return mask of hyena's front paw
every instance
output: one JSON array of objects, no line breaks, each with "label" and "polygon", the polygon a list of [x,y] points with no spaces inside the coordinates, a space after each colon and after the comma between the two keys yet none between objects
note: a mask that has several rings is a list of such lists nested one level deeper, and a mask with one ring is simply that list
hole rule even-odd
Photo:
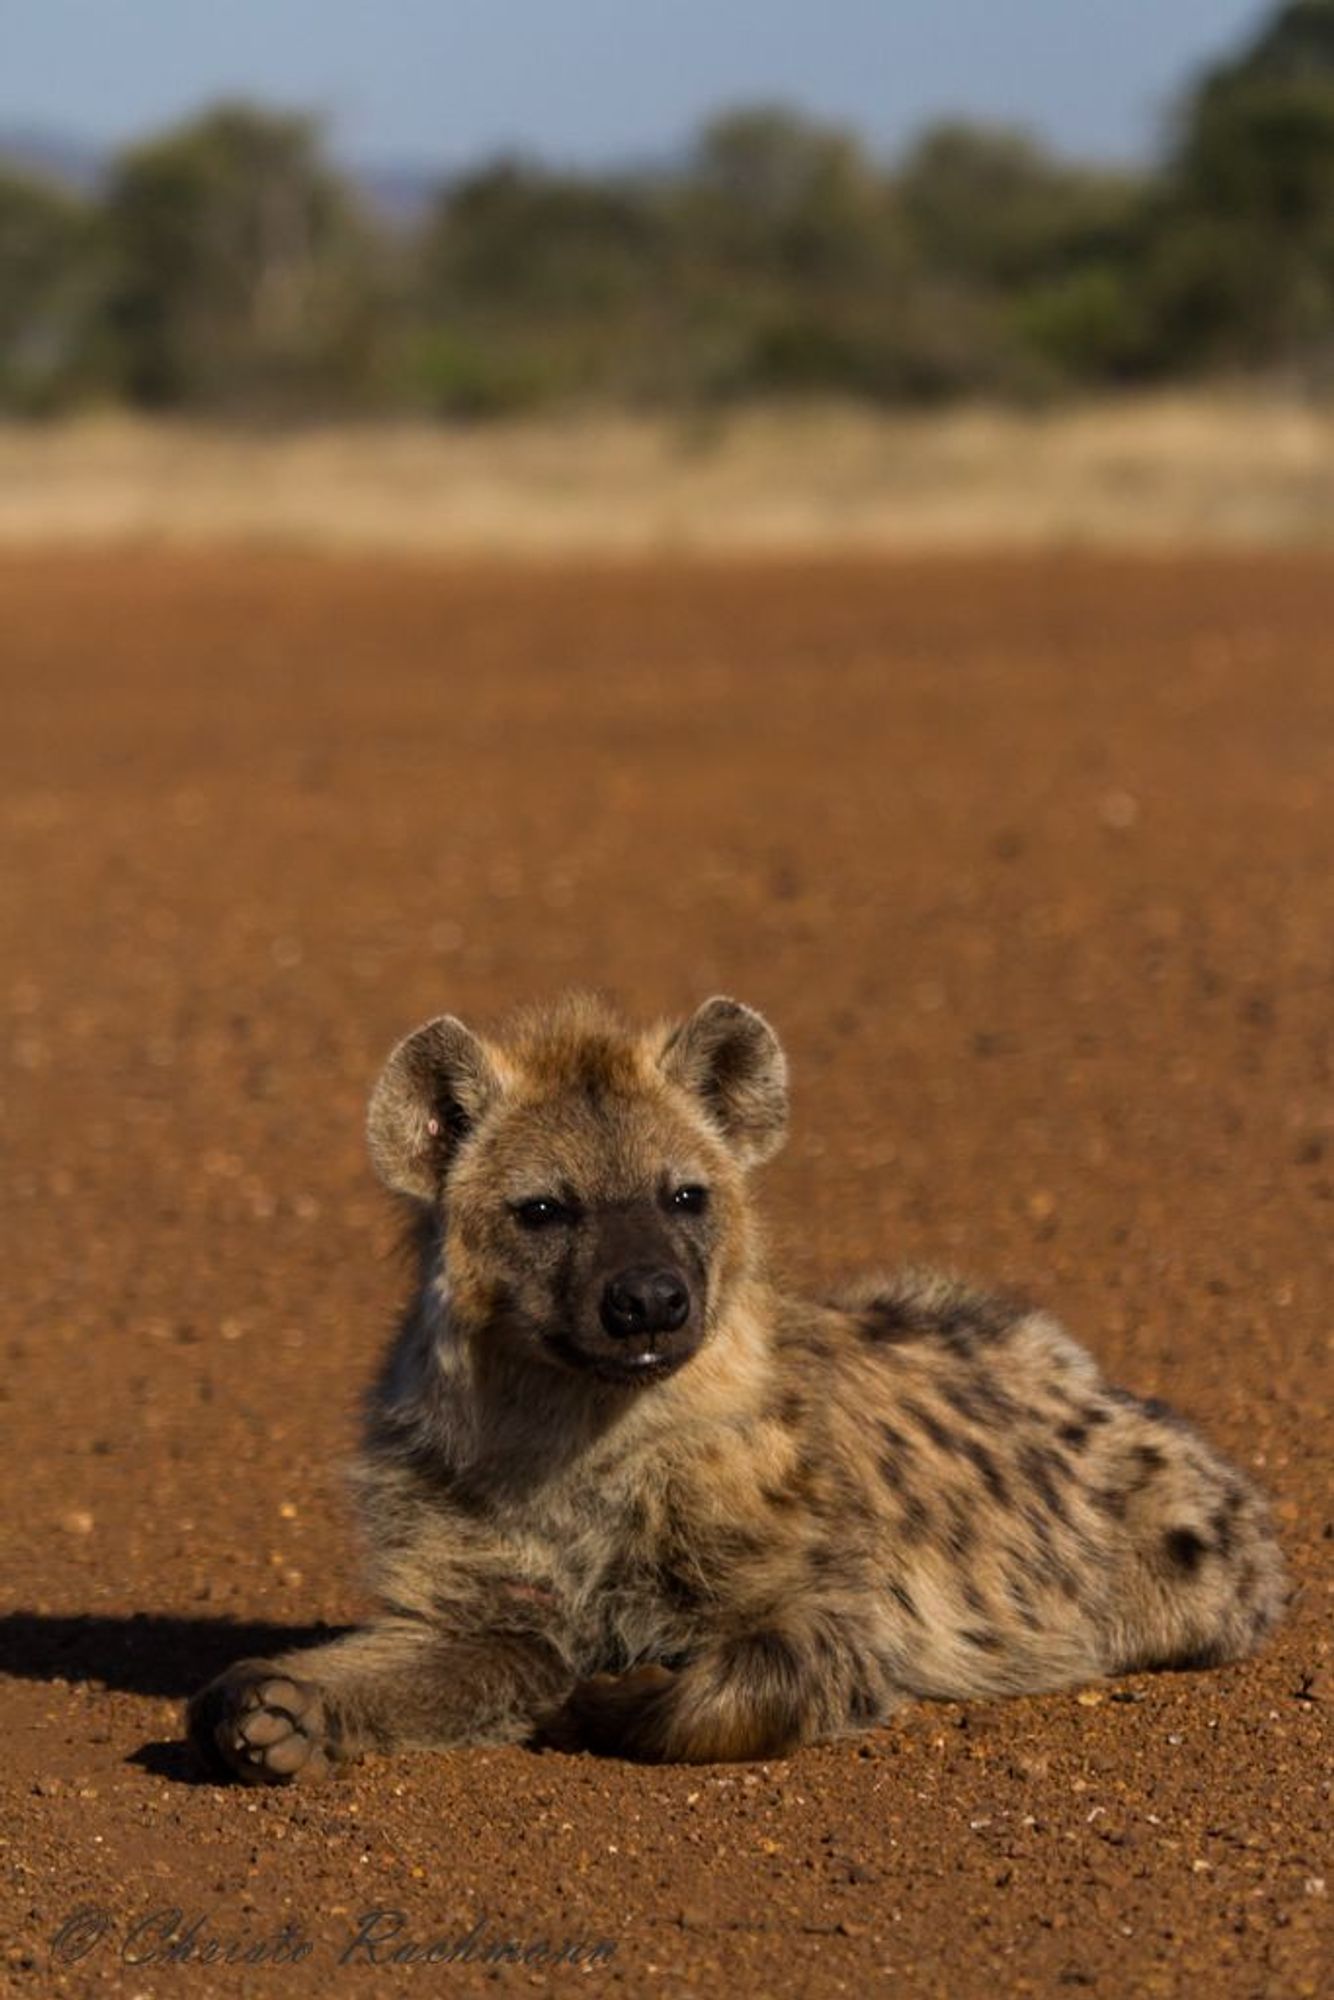
[{"label": "hyena's front paw", "polygon": [[647,1663],[619,1675],[601,1672],[577,1683],[560,1709],[542,1724],[536,1741],[542,1746],[567,1751],[589,1751],[603,1755],[642,1755],[646,1746],[640,1741],[654,1711],[677,1677],[669,1668]]},{"label": "hyena's front paw", "polygon": [[196,1750],[213,1772],[251,1783],[278,1784],[319,1779],[328,1776],[337,1755],[323,1694],[315,1684],[293,1677],[263,1659],[237,1662],[193,1697],[186,1712],[190,1738]]}]

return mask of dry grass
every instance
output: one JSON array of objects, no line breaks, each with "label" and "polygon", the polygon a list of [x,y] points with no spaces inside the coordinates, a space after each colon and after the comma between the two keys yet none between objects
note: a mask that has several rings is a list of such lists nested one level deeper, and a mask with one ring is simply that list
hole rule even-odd
[{"label": "dry grass", "polygon": [[0,428],[0,545],[236,542],[458,553],[806,548],[1258,546],[1334,538],[1334,413],[1287,402],[1182,399],[1105,403],[1046,417],[976,409],[942,416],[882,417],[845,409],[761,412],[694,426],[630,418],[555,419],[467,430],[408,426],[340,427],[273,436],[107,417],[56,428]]}]

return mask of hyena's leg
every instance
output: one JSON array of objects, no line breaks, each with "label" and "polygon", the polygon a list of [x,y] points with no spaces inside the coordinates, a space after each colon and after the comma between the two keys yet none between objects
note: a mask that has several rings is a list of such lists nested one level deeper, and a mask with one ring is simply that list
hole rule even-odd
[{"label": "hyena's leg", "polygon": [[333,1765],[368,1751],[510,1743],[531,1735],[535,1718],[559,1703],[574,1679],[555,1644],[535,1634],[454,1637],[415,1619],[388,1619],[327,1644],[267,1660],[239,1661],[197,1694],[188,1706],[190,1739],[211,1769],[261,1784],[325,1777]]},{"label": "hyena's leg", "polygon": [[1118,1672],[1153,1667],[1216,1665],[1248,1656],[1280,1615],[1286,1593],[1283,1566],[1264,1501],[1249,1483],[1184,1422],[1156,1407],[1122,1395],[1118,1420],[1104,1449],[1101,1500],[1129,1540],[1133,1554],[1113,1607],[1108,1670]]},{"label": "hyena's leg", "polygon": [[784,1756],[806,1742],[873,1726],[889,1714],[901,1698],[886,1663],[866,1642],[829,1622],[810,1625],[776,1625],[712,1645],[676,1671],[657,1665],[641,1666],[619,1676],[601,1675],[580,1682],[541,1732],[541,1740],[559,1747],[661,1762],[720,1762]]}]

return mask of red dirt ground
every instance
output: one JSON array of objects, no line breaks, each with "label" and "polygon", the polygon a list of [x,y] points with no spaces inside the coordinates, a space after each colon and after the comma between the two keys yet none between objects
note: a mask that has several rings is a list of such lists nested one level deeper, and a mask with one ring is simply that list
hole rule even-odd
[{"label": "red dirt ground", "polygon": [[[1327,1986],[1328,1447],[1333,1088],[1334,573],[1316,559],[946,561],[472,569],[219,555],[7,558],[0,565],[7,863],[0,886],[7,1214],[3,1939],[19,1989],[41,1994],[479,1993],[503,1985],[643,1993],[1314,1996]],[[367,1084],[395,1036],[442,1006],[478,1019],[570,983],[597,983],[652,1014],[727,988],[765,1008],[785,1034],[796,1070],[794,1139],[765,1186],[779,1259],[803,1279],[888,1260],[938,1261],[1019,1287],[1062,1313],[1126,1385],[1179,1402],[1272,1490],[1299,1594],[1280,1636],[1254,1664],[1004,1704],[916,1706],[876,1735],[759,1767],[642,1769],[522,1750],[370,1764],[325,1790],[257,1795],[201,1782],[178,1742],[179,1698],[231,1657],[362,1610],[338,1466],[402,1277],[360,1140]],[[338,1965],[361,1911],[403,1911],[403,1939],[474,1939],[470,1962]],[[612,1940],[598,1965],[488,1965],[484,1946]],[[208,1963],[207,1941],[259,1948],[288,1922],[312,1944],[299,1965]],[[184,1963],[165,1960],[155,1916],[203,1920]]]}]

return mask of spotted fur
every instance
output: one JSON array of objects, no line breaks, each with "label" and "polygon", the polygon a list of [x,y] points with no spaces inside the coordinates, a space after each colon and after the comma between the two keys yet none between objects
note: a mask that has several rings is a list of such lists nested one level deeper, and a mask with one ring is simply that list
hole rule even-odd
[{"label": "spotted fur", "polygon": [[[234,1666],[190,1704],[191,1734],[212,1766],[259,1782],[316,1776],[362,1751],[540,1741],[645,1759],[707,1761],[765,1756],[880,1723],[905,1696],[964,1697],[1051,1690],[1134,1669],[1215,1664],[1249,1654],[1280,1613],[1283,1573],[1263,1502],[1252,1485],[1169,1410],[1108,1387],[1090,1357],[1044,1312],[925,1273],[872,1278],[821,1302],[794,1297],[771,1280],[762,1256],[746,1174],[781,1142],[786,1114],[786,1066],[772,1030],[748,1008],[713,1000],[680,1027],[635,1033],[594,1002],[572,999],[486,1043],[451,1018],[430,1024],[395,1050],[371,1102],[371,1149],[382,1175],[410,1202],[417,1283],[371,1397],[356,1476],[382,1619],[316,1650]],[[635,1380],[600,1307],[611,1274],[647,1260],[677,1273],[690,1305],[684,1326],[646,1337]],[[534,1223],[536,1197],[559,1213]]]}]

